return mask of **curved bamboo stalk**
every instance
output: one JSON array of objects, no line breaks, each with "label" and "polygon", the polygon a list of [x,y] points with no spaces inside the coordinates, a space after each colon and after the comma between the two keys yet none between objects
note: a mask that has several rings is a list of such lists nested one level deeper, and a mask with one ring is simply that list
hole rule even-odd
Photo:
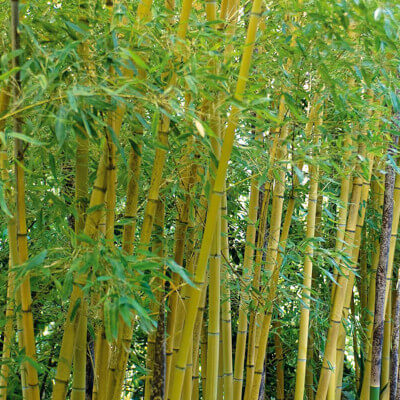
[{"label": "curved bamboo stalk", "polygon": [[[85,214],[89,196],[88,191],[88,174],[89,144],[88,135],[85,130],[80,129],[76,138],[77,145],[75,159],[75,197],[77,213],[77,218],[75,222],[75,234],[78,235],[83,231],[85,224]],[[78,328],[74,351],[74,357],[73,380],[71,396],[71,400],[85,400],[86,394],[86,371],[87,337],[87,305],[84,303],[78,314]],[[88,63],[89,55],[89,43],[86,41],[80,45],[79,52],[82,58],[88,74],[93,76],[93,67]],[[88,4],[85,0],[79,3],[81,14],[80,20],[88,24],[87,12]],[[79,239],[76,244],[79,246]]]},{"label": "curved bamboo stalk", "polygon": [[[82,305],[84,294],[82,288],[86,282],[86,276],[82,275],[76,276],[70,298],[70,303],[64,325],[64,333],[61,345],[55,380],[54,379],[52,400],[64,400],[65,398],[70,371],[76,334],[79,324],[79,318],[73,318],[73,312],[77,306]],[[89,205],[89,208],[96,210],[87,215],[85,225],[84,234],[92,238],[97,237],[99,225],[103,214],[100,208],[104,203],[105,199],[107,173],[106,168],[108,160],[107,153],[107,145],[104,144],[97,171],[96,179],[94,183]]]}]

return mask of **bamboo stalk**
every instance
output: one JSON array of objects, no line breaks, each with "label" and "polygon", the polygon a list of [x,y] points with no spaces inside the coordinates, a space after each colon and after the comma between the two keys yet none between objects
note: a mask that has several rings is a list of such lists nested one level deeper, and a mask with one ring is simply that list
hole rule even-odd
[{"label": "bamboo stalk", "polygon": [[275,343],[276,365],[276,400],[285,400],[284,383],[284,362],[283,347],[281,338],[282,330],[281,320],[277,319],[274,324],[276,331],[274,335]]},{"label": "bamboo stalk", "polygon": [[[298,356],[296,373],[295,400],[302,400],[304,396],[307,355],[307,350],[309,330],[310,299],[311,293],[313,262],[312,264],[313,251],[313,242],[307,244],[305,252],[303,279],[302,302],[301,306]],[[314,239],[316,213],[317,207],[319,170],[318,166],[313,165],[309,165],[310,175],[310,185],[308,201],[307,227],[306,236],[306,240],[310,242]],[[318,146],[318,134],[314,133],[315,137],[313,142],[314,146]],[[316,150],[313,148],[314,155]]]},{"label": "bamboo stalk", "polygon": [[[165,389],[165,334],[164,330],[165,326],[164,288],[164,282],[160,279],[155,279],[154,283],[156,291],[158,289],[156,306],[154,308],[158,314],[157,323],[157,328],[154,334],[154,339],[153,358],[151,364],[151,393],[149,397],[152,400],[162,399],[164,397]],[[163,199],[159,199],[156,212],[154,226],[154,233],[155,237],[152,251],[161,257],[164,257],[164,228],[165,208]]]},{"label": "bamboo stalk", "polygon": [[[87,133],[83,130],[79,130],[76,139],[77,144],[75,158],[75,197],[77,213],[77,218],[75,222],[75,234],[78,235],[82,232],[85,226],[85,214],[89,196],[88,191],[88,171],[89,149],[89,142]],[[71,398],[73,400],[84,400],[86,396],[86,377],[87,331],[87,305],[84,303],[78,314],[78,326],[77,337],[75,341],[74,357],[73,380]],[[88,63],[89,51],[88,43],[85,42],[80,45],[79,51],[86,67],[87,71],[91,74],[91,67]],[[88,5],[84,0],[79,3],[81,14],[80,18],[83,22],[88,23],[87,14],[87,9]],[[80,244],[78,239],[77,246]]]},{"label": "bamboo stalk", "polygon": [[[306,396],[308,400],[313,400],[315,395],[314,390],[314,378],[315,344],[314,333],[315,328],[311,323],[308,341],[307,352],[307,364],[305,382],[305,388]],[[321,228],[322,212],[323,196],[319,195],[318,197],[316,215],[316,229],[315,236],[321,238],[323,234],[322,233]],[[313,268],[313,274],[312,278],[315,283],[318,277],[317,269]],[[317,292],[317,297],[320,292],[318,285],[315,289]]]},{"label": "bamboo stalk", "polygon": [[390,400],[396,400],[396,395],[398,391],[399,362],[399,347],[400,325],[400,279],[398,278],[397,284],[393,292],[393,309],[392,314],[393,318],[392,343],[392,347],[390,365]]},{"label": "bamboo stalk", "polygon": [[[380,382],[381,364],[384,321],[385,303],[386,281],[387,276],[391,236],[393,217],[393,198],[395,182],[395,169],[389,162],[386,169],[384,200],[382,215],[382,224],[380,242],[379,262],[376,275],[374,324],[373,333],[372,349],[371,370],[370,393],[370,399],[373,400],[379,399],[380,391]],[[393,151],[389,150],[389,154]]]},{"label": "bamboo stalk", "polygon": [[203,317],[201,327],[201,337],[200,341],[201,351],[201,381],[202,397],[206,397],[207,383],[207,360],[208,340],[206,320],[203,315]]},{"label": "bamboo stalk", "polygon": [[[384,333],[382,353],[381,364],[381,385],[382,389],[380,395],[380,400],[388,400],[390,397],[390,357],[391,347],[392,325],[392,296],[389,296],[389,299],[386,308],[384,320]],[[388,283],[391,288],[391,280]]]},{"label": "bamboo stalk", "polygon": [[[16,225],[15,216],[6,216],[7,222],[7,229],[9,245],[9,269],[7,283],[7,288],[6,309],[5,316],[6,320],[4,328],[4,332],[2,358],[2,363],[0,373],[0,399],[7,399],[7,394],[8,379],[10,372],[10,364],[11,349],[14,332],[15,298],[14,294],[15,286],[15,279],[14,274],[11,270],[12,266],[17,265],[17,257],[18,255]],[[0,142],[0,178],[2,182],[6,200],[10,204],[10,197],[11,197],[9,181],[9,175],[7,170],[8,158],[7,149],[5,143]],[[7,110],[9,103],[10,97],[8,89],[5,85],[0,92],[0,116]],[[0,131],[3,131],[5,126],[5,120],[0,121]]]},{"label": "bamboo stalk", "polygon": [[[82,288],[86,281],[86,276],[78,275],[75,279],[72,292],[70,298],[70,303],[64,325],[64,333],[61,346],[53,388],[52,400],[62,400],[65,398],[70,371],[76,334],[79,324],[79,318],[72,318],[74,309],[78,305],[82,305],[84,296]],[[107,146],[105,145],[102,152],[99,163],[96,177],[90,199],[89,208],[96,210],[87,215],[84,232],[88,237],[95,238],[97,235],[99,226],[102,215],[102,210],[98,207],[104,204],[106,188],[106,184]]]},{"label": "bamboo stalk", "polygon": [[231,313],[230,290],[228,285],[228,281],[229,273],[228,275],[229,249],[228,234],[227,207],[227,199],[225,193],[221,210],[221,251],[224,268],[224,278],[221,289],[222,293],[221,316],[221,326],[223,349],[222,357],[223,359],[223,376],[224,396],[228,399],[233,399],[233,379],[232,350],[232,338]]},{"label": "bamboo stalk", "polygon": [[[16,219],[17,233],[18,255],[18,264],[22,264],[28,260],[28,248],[26,218],[25,189],[24,155],[25,151],[23,142],[19,139],[15,139],[15,165],[16,187]],[[32,311],[31,307],[32,301],[29,275],[27,274],[24,278],[20,288],[22,320],[23,343],[24,343],[25,354],[30,360],[35,360],[36,356],[35,342]],[[17,52],[20,48],[19,23],[19,0],[11,0],[11,46],[13,52]],[[39,400],[39,391],[38,376],[36,368],[29,362],[25,362],[26,366],[27,394],[28,400]],[[18,104],[21,96],[21,76],[19,70],[15,73],[15,80],[12,92],[13,103]],[[22,132],[22,121],[19,115],[14,118],[14,132]],[[19,69],[20,62],[18,56],[13,56],[12,61],[13,68]]]},{"label": "bamboo stalk", "polygon": [[[209,304],[208,319],[207,362],[207,384],[204,398],[207,400],[212,400],[217,398],[218,390],[218,379],[220,336],[220,308],[221,290],[220,286],[221,272],[221,210],[219,210],[215,227],[209,263],[209,293],[208,306]],[[210,104],[210,112],[211,126],[216,134],[216,138],[212,138],[212,146],[215,160],[219,160],[220,155],[219,134],[219,130],[218,117],[214,105]],[[214,21],[216,18],[216,10],[215,3],[207,3],[206,9],[209,21]],[[217,166],[213,163],[210,168],[213,176],[215,174]]]},{"label": "bamboo stalk", "polygon": [[[258,230],[257,249],[254,263],[253,286],[258,290],[260,283],[260,279],[262,259],[264,252],[265,233],[267,224],[269,201],[273,182],[272,169],[268,170],[268,180],[265,186],[264,194],[260,212]],[[254,360],[257,338],[256,320],[258,316],[253,310],[250,315],[247,362],[246,360],[246,388],[244,398],[247,400],[250,393],[251,384],[254,373]],[[239,324],[238,331],[242,336],[237,335],[236,355],[243,358],[238,358],[238,364],[235,357],[235,371],[238,371],[236,375],[240,377],[240,373],[242,378],[236,378],[235,383],[237,382],[237,389],[236,393],[237,399],[241,398],[242,387],[243,383],[243,372],[239,372],[243,369],[245,346],[247,331],[247,312],[243,310],[244,313],[242,322],[239,314]],[[270,166],[274,164],[280,138],[279,129],[277,129],[273,142],[270,157]],[[279,103],[279,110],[278,115],[279,121],[283,121],[285,110],[284,100],[282,96]],[[244,291],[244,301],[248,302],[248,295]],[[250,283],[251,275],[251,271],[246,272],[250,275],[247,279]],[[250,269],[254,260],[249,260],[249,267]],[[243,356],[242,355],[239,345],[243,346]],[[254,245],[254,239],[252,243],[248,243],[252,248]],[[286,127],[281,131],[287,133]],[[240,338],[241,343],[237,342]]]}]

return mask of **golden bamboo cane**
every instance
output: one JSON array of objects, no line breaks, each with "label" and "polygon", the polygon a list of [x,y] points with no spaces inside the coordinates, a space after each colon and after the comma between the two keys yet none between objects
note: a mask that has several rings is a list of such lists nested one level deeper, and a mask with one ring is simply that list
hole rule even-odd
[{"label": "golden bamboo cane", "polygon": [[[298,354],[296,374],[295,395],[295,400],[302,400],[304,396],[307,355],[307,350],[309,330],[310,299],[311,293],[313,262],[312,264],[313,250],[313,244],[309,243],[306,247],[304,263],[302,299],[300,319]],[[319,169],[317,165],[309,165],[310,175],[310,185],[308,201],[308,206],[306,240],[310,241],[314,239],[315,229],[316,209],[317,209]],[[314,131],[314,146],[318,146],[318,134]],[[315,147],[313,152],[316,152]]]},{"label": "golden bamboo cane", "polygon": [[229,251],[228,234],[227,207],[227,199],[225,193],[221,210],[221,248],[222,260],[225,267],[225,278],[222,284],[221,324],[221,328],[223,347],[223,351],[222,355],[223,361],[223,377],[224,395],[228,399],[233,399],[233,376],[232,353],[232,338],[231,313],[230,290],[228,284],[228,273]]},{"label": "golden bamboo cane", "polygon": [[[6,305],[4,333],[2,359],[2,363],[0,373],[0,399],[6,400],[7,396],[7,387],[10,370],[9,365],[11,353],[11,348],[14,331],[15,298],[14,297],[15,279],[14,274],[11,270],[12,266],[17,265],[17,244],[16,223],[14,215],[6,216],[7,220],[7,227],[9,246],[9,270],[7,282],[7,292]],[[5,143],[0,142],[0,178],[2,182],[6,201],[10,204],[9,197],[11,197],[9,181],[9,175],[7,170],[8,160],[7,148]],[[0,96],[0,116],[8,109],[10,97],[7,85],[1,89]],[[0,122],[0,131],[4,130],[6,119]]]},{"label": "golden bamboo cane", "polygon": [[[28,259],[28,248],[26,218],[24,162],[24,143],[19,139],[15,139],[15,165],[16,187],[16,217],[17,233],[18,255],[18,264],[24,264]],[[29,359],[35,360],[36,355],[35,342],[32,311],[31,307],[32,303],[30,283],[30,278],[28,274],[23,280],[20,287],[20,292],[22,319],[22,325],[23,339],[25,354]],[[31,362],[25,362],[26,366],[27,396],[28,400],[40,400],[38,374],[36,369]],[[20,49],[19,25],[19,0],[11,0],[11,46],[14,53]],[[15,80],[12,93],[13,100],[16,105],[21,96],[21,81],[20,70],[15,73]],[[14,132],[21,132],[22,128],[22,122],[19,115],[14,118]],[[17,69],[20,65],[18,56],[12,57],[12,66]]]}]

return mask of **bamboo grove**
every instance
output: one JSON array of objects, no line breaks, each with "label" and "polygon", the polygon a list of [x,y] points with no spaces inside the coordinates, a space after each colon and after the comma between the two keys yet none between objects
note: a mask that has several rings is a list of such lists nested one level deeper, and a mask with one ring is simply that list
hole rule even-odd
[{"label": "bamboo grove", "polygon": [[400,400],[400,281],[397,237],[400,214],[400,79],[400,8],[396,1],[358,0],[204,0],[70,0],[11,0],[0,3],[0,347],[0,399],[47,400],[154,400],[363,399]]}]

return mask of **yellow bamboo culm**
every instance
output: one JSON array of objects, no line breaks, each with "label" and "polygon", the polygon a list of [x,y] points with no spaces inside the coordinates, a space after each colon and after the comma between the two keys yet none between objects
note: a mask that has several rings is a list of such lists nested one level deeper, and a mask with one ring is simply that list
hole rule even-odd
[{"label": "yellow bamboo culm", "polygon": [[[16,198],[16,217],[17,239],[18,251],[17,264],[24,264],[28,259],[28,247],[26,217],[25,191],[24,144],[20,139],[16,139],[14,148],[15,156]],[[24,278],[19,288],[21,304],[23,345],[25,350],[25,356],[34,361],[36,356],[32,309],[32,303],[29,273]],[[28,400],[40,400],[39,388],[38,374],[36,369],[31,362],[25,361],[25,367],[26,371],[27,397]],[[19,25],[19,0],[11,0],[11,43],[12,51],[17,52],[20,48]],[[16,71],[12,94],[13,102],[17,105],[21,96],[21,80],[20,71]],[[18,115],[14,117],[14,131],[20,133],[22,130],[22,118]],[[19,69],[20,65],[18,56],[13,56],[12,61],[13,68]]]},{"label": "yellow bamboo culm", "polygon": [[223,348],[222,359],[223,357],[223,378],[224,396],[228,399],[233,399],[233,376],[232,353],[232,336],[231,313],[230,290],[228,284],[228,274],[229,252],[228,231],[227,210],[227,203],[226,192],[221,209],[221,249],[222,261],[225,268],[221,291],[222,295],[221,314],[221,329]]},{"label": "yellow bamboo culm", "polygon": [[[279,150],[279,146],[282,142],[283,135],[287,135],[289,128],[287,124],[282,127],[287,110],[284,97],[282,94],[279,99],[278,116],[279,126],[275,129],[275,133],[270,154],[270,169],[267,175],[267,182],[265,186],[265,192],[261,208],[259,227],[259,231],[255,261],[255,267],[253,281],[253,287],[257,290],[259,290],[261,274],[262,258],[264,254],[264,238],[268,216],[269,202],[273,181],[272,168],[275,161],[276,154]],[[255,369],[255,365],[256,349],[258,352],[258,341],[260,333],[260,324],[256,322],[262,319],[260,313],[253,311],[250,316],[247,360],[246,371],[246,386],[244,396],[244,400],[250,400],[253,380]],[[286,63],[286,69],[290,70],[293,61],[290,57]],[[296,43],[294,34],[290,44],[292,48]]]},{"label": "yellow bamboo culm", "polygon": [[[264,249],[264,235],[267,224],[269,201],[273,181],[272,168],[274,164],[280,136],[279,134],[280,130],[276,129],[269,160],[270,168],[267,174],[268,178],[264,191],[264,195],[260,209],[260,214],[258,226],[258,236],[256,254],[254,262],[254,273],[252,274],[254,238],[251,243],[246,239],[246,245],[252,253],[251,258],[244,257],[244,263],[243,270],[249,276],[244,276],[244,283],[250,283],[253,274],[253,287],[258,288],[260,279],[261,265]],[[238,331],[236,343],[236,349],[234,375],[234,393],[235,399],[241,399],[244,373],[243,369],[246,343],[248,326],[247,325],[247,312],[245,308],[240,307],[239,312]],[[251,382],[254,370],[254,365],[255,335],[256,314],[253,310],[250,315],[248,349],[246,370],[246,383]],[[285,110],[284,100],[282,96],[279,105],[278,120],[283,122]],[[250,223],[247,229],[254,230],[255,235],[255,219],[250,218],[250,211],[253,212],[253,206],[249,203],[249,217]],[[248,298],[248,294],[245,290],[242,295],[241,301],[247,302]],[[245,396],[249,396],[249,388]],[[257,193],[257,199],[259,190],[256,185]],[[257,208],[258,204],[259,200],[257,200]]]},{"label": "yellow bamboo culm", "polygon": [[[220,285],[221,273],[221,210],[219,210],[215,227],[214,232],[209,264],[209,296],[207,352],[207,383],[204,398],[207,400],[212,400],[217,399],[218,389],[218,378],[220,342],[220,307],[221,289]],[[218,114],[214,104],[210,102],[209,107],[210,126],[216,134],[212,139],[212,147],[215,160],[219,161],[220,153],[220,146],[219,142],[220,130]],[[208,21],[216,21],[216,2],[206,2],[206,11]],[[213,161],[211,167],[211,184],[213,185],[217,166]]]},{"label": "yellow bamboo culm", "polygon": [[[308,201],[308,206],[306,240],[310,242],[306,245],[305,253],[303,279],[302,302],[301,307],[299,336],[298,355],[296,373],[295,396],[295,400],[302,400],[304,396],[307,355],[307,350],[309,331],[310,299],[311,295],[312,276],[313,264],[312,260],[313,254],[313,245],[312,240],[314,239],[316,214],[318,195],[318,181],[319,169],[317,165],[309,165],[310,177],[310,185]],[[318,146],[318,134],[314,132],[315,137],[313,143],[315,147]]]},{"label": "yellow bamboo culm", "polygon": [[[79,318],[75,318],[71,319],[72,312],[77,304],[81,304],[83,311],[86,306],[83,292],[81,288],[86,282],[86,275],[80,275],[75,278],[72,293],[70,299],[70,303],[64,327],[64,331],[56,374],[53,387],[52,400],[64,400],[65,398],[72,360],[74,345],[79,327]],[[106,140],[102,146],[102,150],[98,166],[95,180],[90,198],[89,209],[96,210],[87,215],[83,232],[86,235],[92,238],[96,238],[99,232],[100,221],[103,215],[102,205],[104,206],[107,188],[109,159],[109,144]],[[115,119],[113,123],[114,133],[118,136],[122,123],[122,119],[125,112],[125,105],[118,104],[115,113]],[[84,328],[83,327],[80,334],[82,338]],[[97,388],[95,390],[95,397],[98,393]],[[99,380],[95,376],[95,382]]]},{"label": "yellow bamboo culm", "polygon": [[[0,399],[7,400],[7,391],[8,379],[10,372],[10,361],[13,338],[15,334],[14,324],[15,310],[15,297],[14,293],[15,287],[15,275],[12,270],[12,267],[18,264],[17,259],[18,255],[17,240],[16,221],[14,216],[10,210],[10,215],[6,215],[7,223],[7,228],[9,247],[9,268],[7,284],[7,293],[5,319],[6,319],[4,328],[3,337],[2,363],[0,373]],[[10,180],[8,170],[8,157],[6,143],[0,142],[0,180],[3,185],[4,198],[9,206],[11,204],[12,196],[10,189]],[[3,87],[0,94],[0,116],[4,113],[8,107],[10,98],[7,87]],[[0,131],[3,131],[5,124],[5,120],[0,121]]]}]

